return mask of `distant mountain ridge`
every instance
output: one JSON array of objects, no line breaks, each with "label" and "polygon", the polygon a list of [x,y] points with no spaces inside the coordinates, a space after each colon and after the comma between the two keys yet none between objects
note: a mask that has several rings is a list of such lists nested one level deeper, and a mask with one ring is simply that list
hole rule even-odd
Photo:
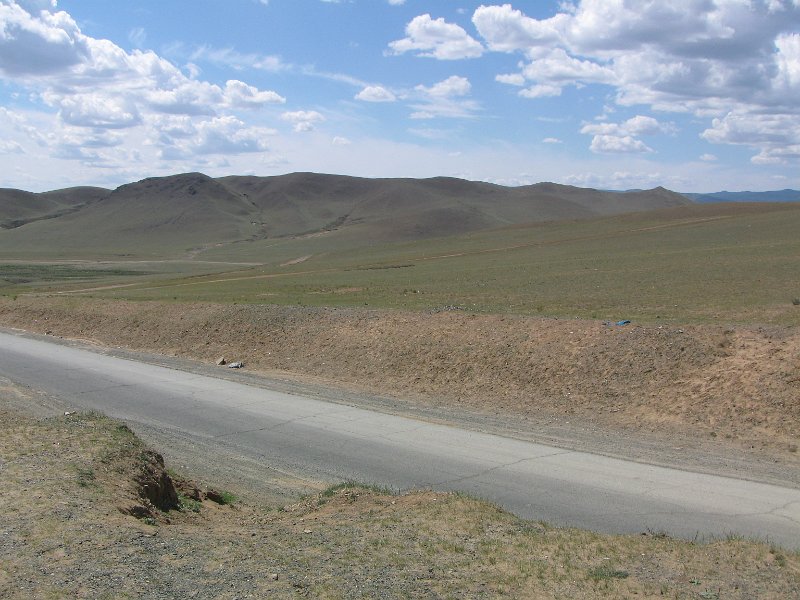
[{"label": "distant mountain ridge", "polygon": [[110,190],[83,187],[38,194],[0,188],[0,250],[14,248],[35,253],[44,239],[48,246],[68,253],[92,250],[120,255],[141,252],[143,248],[158,248],[160,252],[179,252],[220,243],[319,234],[358,238],[370,243],[439,237],[517,224],[568,219],[580,219],[692,204],[686,197],[662,188],[624,192],[610,192],[546,183],[520,187],[511,187],[444,177],[425,179],[374,179],[310,173],[295,173],[273,177],[229,176],[215,179],[201,173],[187,173],[165,177],[149,178]]},{"label": "distant mountain ridge", "polygon": [[791,189],[760,192],[741,191],[743,192],[732,192],[724,191],[704,194],[700,193],[686,193],[682,194],[697,203],[732,202],[796,202],[800,201],[800,191]]}]

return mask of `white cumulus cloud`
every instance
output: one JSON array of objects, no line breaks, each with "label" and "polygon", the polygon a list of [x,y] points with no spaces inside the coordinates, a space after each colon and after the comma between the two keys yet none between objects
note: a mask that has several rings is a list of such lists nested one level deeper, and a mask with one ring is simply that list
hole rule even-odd
[{"label": "white cumulus cloud", "polygon": [[484,47],[478,41],[473,38],[459,25],[448,23],[442,18],[433,19],[429,13],[415,17],[406,27],[406,33],[407,37],[390,43],[389,48],[396,54],[402,54],[408,52],[414,52],[419,56],[430,57],[442,60],[454,60],[479,57],[484,53]]},{"label": "white cumulus cloud", "polygon": [[588,134],[619,135],[652,135],[663,132],[669,131],[672,127],[660,123],[657,119],[647,116],[638,115],[622,123],[610,123],[606,122],[585,124],[581,129],[581,133]]},{"label": "white cumulus cloud", "polygon": [[397,98],[394,93],[382,86],[367,86],[358,93],[355,97],[355,99],[368,102],[395,102]]},{"label": "white cumulus cloud", "polygon": [[59,106],[59,116],[65,124],[83,127],[116,129],[132,127],[141,123],[142,119],[136,104],[123,95],[111,96],[100,93],[87,93],[64,95],[46,93],[42,96],[49,105]]},{"label": "white cumulus cloud", "polygon": [[711,126],[702,133],[702,137],[712,143],[719,143],[748,146],[759,148],[759,153],[752,158],[753,164],[783,164],[800,160],[800,120],[797,114],[753,114],[747,111],[733,111],[720,118],[713,119]]},{"label": "white cumulus cloud", "polygon": [[[198,68],[189,77],[172,63],[152,51],[133,50],[129,52],[110,41],[88,37],[67,12],[57,10],[54,2],[3,0],[0,4],[0,78],[29,90],[32,98],[56,113],[57,120],[46,137],[28,136],[39,144],[52,148],[54,156],[75,159],[97,166],[115,166],[111,154],[102,154],[101,148],[122,148],[123,134],[146,140],[161,152],[162,157],[263,151],[265,129],[246,126],[236,115],[236,111],[260,109],[268,105],[285,103],[285,99],[274,91],[262,90],[233,78],[223,86],[197,79]],[[130,35],[134,43],[144,43],[144,31],[133,30]],[[136,153],[121,150],[116,154],[120,161],[132,160]],[[252,65],[258,60],[245,56]]]},{"label": "white cumulus cloud", "polygon": [[286,112],[281,115],[282,119],[293,124],[293,128],[295,132],[305,132],[312,131],[317,123],[325,121],[325,117],[317,111],[304,111],[294,111]]},{"label": "white cumulus cloud", "polygon": [[226,82],[224,93],[225,101],[229,106],[251,108],[257,108],[269,104],[284,104],[287,100],[273,91],[262,91],[252,86],[237,80],[230,80]]},{"label": "white cumulus cloud", "polygon": [[443,98],[468,95],[471,90],[471,85],[468,79],[460,76],[452,76],[430,87],[421,86],[417,86],[417,90],[431,96]]},{"label": "white cumulus cloud", "polygon": [[59,72],[79,64],[87,60],[91,52],[88,38],[82,35],[75,21],[65,12],[52,13],[44,9],[43,3],[20,3],[11,1],[0,4],[0,72],[7,76],[20,77],[40,76]]},{"label": "white cumulus cloud", "polygon": [[654,151],[638,137],[672,132],[673,128],[672,124],[663,124],[653,117],[638,115],[621,123],[604,122],[583,124],[580,133],[594,136],[591,143],[590,148],[595,153],[647,153]]},{"label": "white cumulus cloud", "polygon": [[595,135],[590,146],[591,151],[597,153],[646,153],[654,151],[642,141],[629,136],[603,135]]},{"label": "white cumulus cloud", "polygon": [[[659,111],[687,112],[702,118],[715,119],[702,137],[715,143],[742,144],[758,150],[754,162],[767,164],[794,159],[800,120],[800,3],[796,0],[690,0],[629,2],[601,0],[577,0],[563,5],[552,18],[536,19],[509,4],[481,6],[474,11],[472,21],[489,51],[512,54],[522,57],[518,72],[497,75],[498,82],[520,87],[519,95],[532,99],[559,95],[566,86],[605,85],[615,91],[617,103],[624,106],[643,105]],[[606,136],[592,141],[595,151],[649,151],[648,147],[632,133],[597,133]],[[775,129],[779,121],[783,130]]]},{"label": "white cumulus cloud", "polygon": [[569,19],[568,15],[562,13],[551,19],[543,20],[537,20],[526,16],[520,10],[514,9],[509,3],[501,6],[480,6],[473,15],[473,22],[481,35],[487,42],[489,49],[502,52],[526,51],[539,47],[546,47],[558,42],[561,38],[560,30],[563,23]]},{"label": "white cumulus cloud", "polygon": [[560,96],[562,92],[562,88],[560,85],[544,84],[536,84],[524,89],[519,92],[520,96],[533,99],[547,97],[555,97]]},{"label": "white cumulus cloud", "polygon": [[467,97],[471,92],[472,86],[467,78],[459,76],[451,76],[446,79],[428,87],[421,85],[414,87],[421,100],[411,105],[414,111],[411,115],[411,119],[433,119],[438,117],[451,118],[466,118],[473,117],[480,107],[477,102]]},{"label": "white cumulus cloud", "polygon": [[168,144],[162,142],[160,153],[162,158],[173,160],[186,159],[198,155],[231,155],[264,152],[268,149],[267,139],[275,133],[273,130],[248,126],[242,121],[232,116],[224,116],[202,121],[193,126],[183,121],[184,128],[180,128],[181,121],[173,122],[174,127]]}]

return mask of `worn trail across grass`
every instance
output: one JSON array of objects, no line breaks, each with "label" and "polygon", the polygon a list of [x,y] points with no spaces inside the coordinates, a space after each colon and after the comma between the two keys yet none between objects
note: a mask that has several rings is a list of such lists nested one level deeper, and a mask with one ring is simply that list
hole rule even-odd
[{"label": "worn trail across grass", "polygon": [[[632,598],[788,598],[800,595],[800,554],[734,538],[701,545],[670,539],[655,532],[640,536],[607,536],[520,520],[486,503],[455,495],[422,491],[399,496],[345,484],[285,507],[238,501],[224,493],[209,491],[167,472],[156,457],[126,427],[97,414],[82,414],[36,419],[19,411],[31,399],[6,384],[0,387],[0,456],[5,484],[0,499],[0,596],[7,598],[110,598],[163,597],[224,598],[260,597],[369,598]],[[170,501],[172,482],[177,492]]]}]

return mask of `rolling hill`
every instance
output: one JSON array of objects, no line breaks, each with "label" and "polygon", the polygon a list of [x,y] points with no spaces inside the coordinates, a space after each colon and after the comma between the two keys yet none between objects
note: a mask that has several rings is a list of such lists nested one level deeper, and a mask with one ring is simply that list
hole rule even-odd
[{"label": "rolling hill", "polygon": [[731,192],[725,191],[705,194],[699,193],[686,193],[685,195],[697,203],[738,202],[796,202],[800,201],[800,191],[791,189],[775,190],[777,191],[755,192],[746,191],[738,192]]},{"label": "rolling hill", "polygon": [[91,257],[114,256],[161,257],[191,256],[204,249],[228,243],[319,234],[360,243],[414,240],[445,236],[522,223],[588,218],[685,205],[691,203],[685,196],[660,188],[646,191],[610,192],[545,183],[515,188],[443,177],[427,179],[374,179],[307,173],[268,177],[233,176],[214,179],[198,172],[165,177],[149,178],[108,191],[101,188],[76,188],[40,194],[11,190],[0,190],[0,222],[5,224],[0,233],[0,255]]},{"label": "rolling hill", "polygon": [[0,228],[5,229],[15,228],[37,220],[56,218],[79,210],[108,196],[111,190],[95,187],[76,187],[47,192],[38,194],[14,189],[0,189]]}]

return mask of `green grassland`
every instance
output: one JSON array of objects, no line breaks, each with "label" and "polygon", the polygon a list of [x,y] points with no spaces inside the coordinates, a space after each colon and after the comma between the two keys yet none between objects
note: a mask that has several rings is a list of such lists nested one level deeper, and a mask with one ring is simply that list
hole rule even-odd
[{"label": "green grassland", "polygon": [[112,277],[122,277],[134,275],[142,275],[148,273],[116,268],[102,269],[104,268],[82,267],[71,264],[0,264],[0,281],[4,284],[20,284],[72,280],[87,280]]},{"label": "green grassland", "polygon": [[800,205],[718,205],[676,208],[600,219],[534,224],[424,241],[381,245],[359,245],[356,236],[324,235],[240,243],[211,248],[196,257],[205,261],[257,262],[259,266],[206,264],[206,273],[190,263],[165,263],[157,276],[139,277],[128,286],[82,292],[96,296],[131,299],[351,306],[420,310],[460,309],[479,312],[650,321],[800,323],[800,307],[793,304],[800,292]]},{"label": "green grassland", "polygon": [[69,260],[54,262],[45,260],[33,263],[20,260],[16,261],[0,261],[0,295],[8,296],[29,293],[65,292],[70,290],[121,285],[131,285],[138,281],[154,282],[166,277],[173,278],[178,272],[184,277],[200,274],[212,273],[231,268],[231,263],[220,264],[189,261],[135,261],[125,262],[109,261]]}]

